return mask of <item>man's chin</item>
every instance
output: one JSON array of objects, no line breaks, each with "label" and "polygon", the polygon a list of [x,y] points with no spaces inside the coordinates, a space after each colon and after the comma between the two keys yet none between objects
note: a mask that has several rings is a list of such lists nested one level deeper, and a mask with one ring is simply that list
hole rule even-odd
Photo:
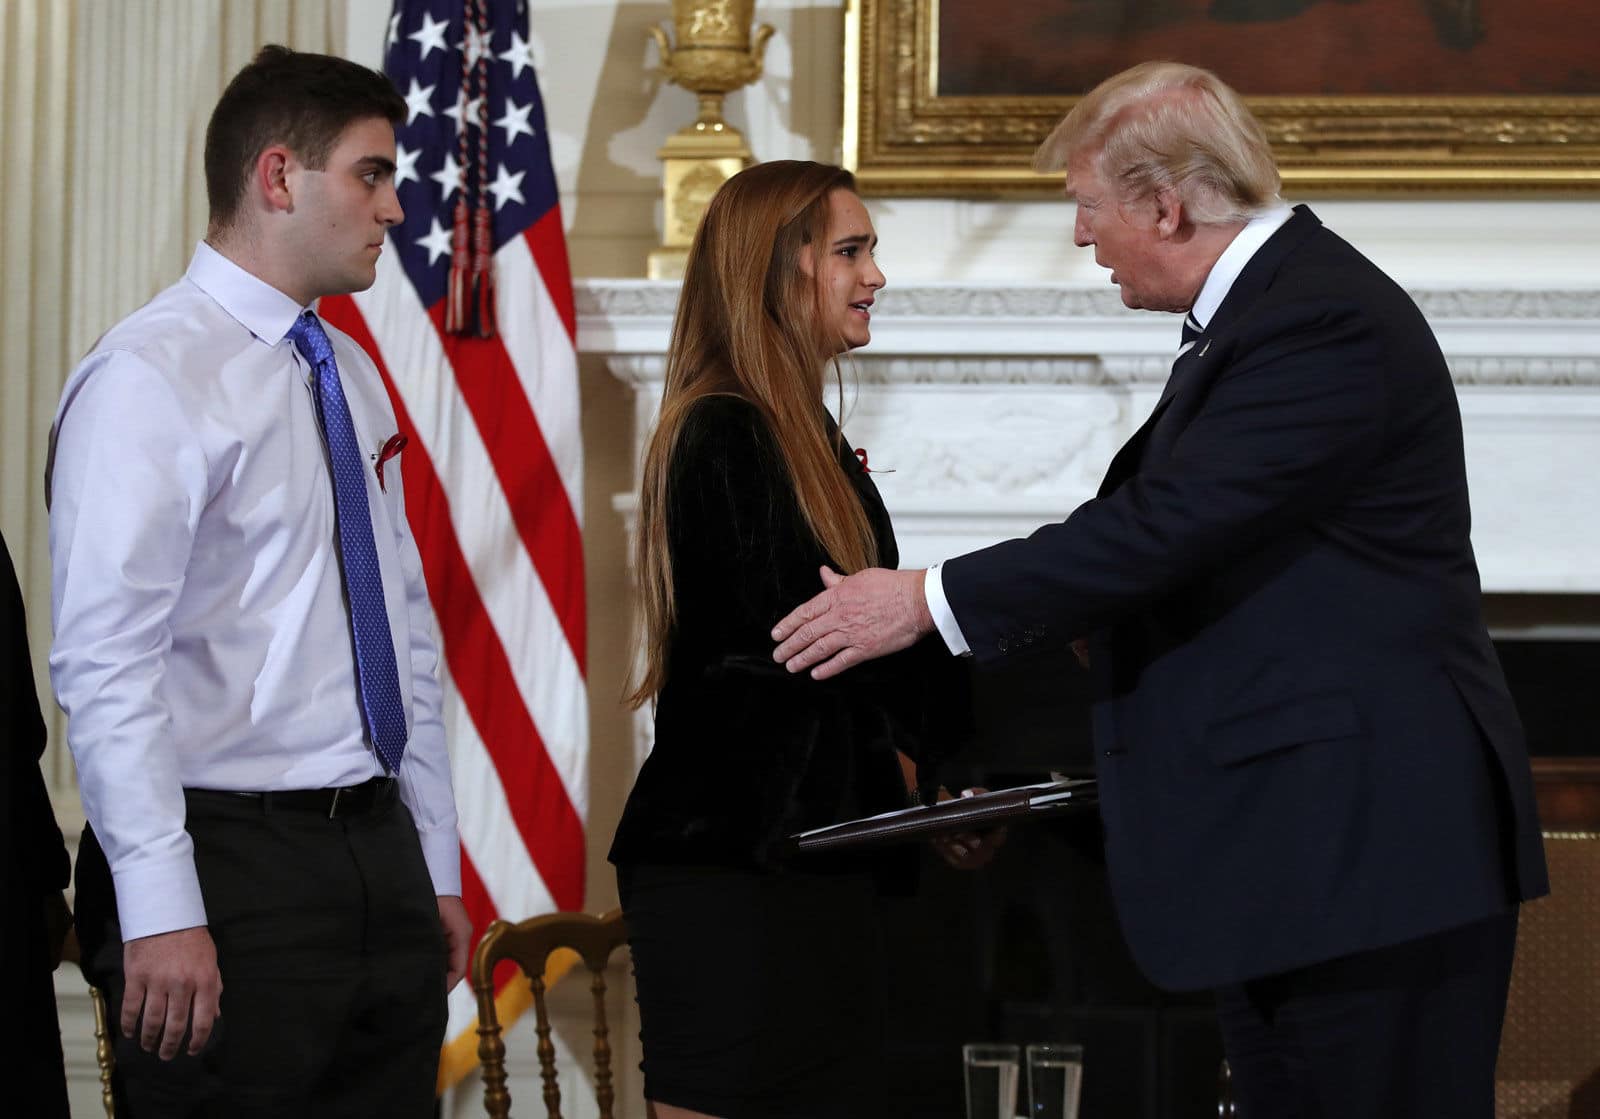
[{"label": "man's chin", "polygon": [[377,277],[377,271],[375,266],[369,269],[358,272],[353,272],[341,278],[337,286],[327,291],[325,295],[350,295],[367,290],[373,286]]}]

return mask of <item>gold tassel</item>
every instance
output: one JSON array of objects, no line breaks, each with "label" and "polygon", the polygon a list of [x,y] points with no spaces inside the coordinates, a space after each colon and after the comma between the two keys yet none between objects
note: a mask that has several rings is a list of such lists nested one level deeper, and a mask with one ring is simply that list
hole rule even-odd
[{"label": "gold tassel", "polygon": [[477,337],[487,339],[495,337],[496,301],[492,248],[492,214],[488,205],[479,205],[474,212],[474,256],[473,260],[476,332]]},{"label": "gold tassel", "polygon": [[451,257],[448,281],[445,320],[446,333],[460,334],[468,331],[468,307],[471,281],[469,273],[473,265],[469,259],[468,208],[464,197],[459,196],[454,210]]}]

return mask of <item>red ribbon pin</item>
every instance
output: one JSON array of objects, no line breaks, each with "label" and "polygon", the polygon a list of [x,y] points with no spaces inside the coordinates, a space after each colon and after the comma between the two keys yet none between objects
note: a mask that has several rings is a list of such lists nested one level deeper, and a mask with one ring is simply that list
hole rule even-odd
[{"label": "red ribbon pin", "polygon": [[405,435],[397,433],[389,438],[383,445],[380,451],[375,457],[375,470],[381,493],[387,491],[383,469],[385,464],[390,460],[398,457],[408,443],[408,439]]}]

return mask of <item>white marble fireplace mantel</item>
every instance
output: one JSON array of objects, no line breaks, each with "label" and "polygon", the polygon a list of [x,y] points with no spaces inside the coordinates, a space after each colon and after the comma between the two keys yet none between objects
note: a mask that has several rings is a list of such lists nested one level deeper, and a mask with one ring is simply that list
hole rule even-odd
[{"label": "white marble fireplace mantel", "polygon": [[[1059,518],[1092,495],[1109,458],[1154,406],[1177,345],[1177,317],[1129,311],[1109,289],[928,284],[884,289],[874,312],[874,343],[846,363],[846,431],[867,452],[900,537],[903,564],[914,566],[1028,531],[1045,520]],[[1464,420],[1478,557],[1486,591],[1600,594],[1600,291],[1429,289],[1411,292],[1435,328],[1457,384]],[[664,352],[676,299],[676,284],[634,280],[589,280],[578,283],[579,349],[605,358],[611,372],[636,388],[636,437],[648,430],[659,398]],[[619,511],[631,511],[631,495],[617,495]]]}]

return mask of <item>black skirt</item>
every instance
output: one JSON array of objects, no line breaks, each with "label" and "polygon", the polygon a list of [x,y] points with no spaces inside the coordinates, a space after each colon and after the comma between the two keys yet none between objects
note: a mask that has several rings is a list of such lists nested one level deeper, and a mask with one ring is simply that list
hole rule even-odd
[{"label": "black skirt", "polygon": [[627,920],[640,1009],[646,1098],[726,1119],[880,1119],[886,1111],[883,1053],[883,955],[872,875],[775,874],[706,866],[629,865],[618,869],[619,893]]}]

